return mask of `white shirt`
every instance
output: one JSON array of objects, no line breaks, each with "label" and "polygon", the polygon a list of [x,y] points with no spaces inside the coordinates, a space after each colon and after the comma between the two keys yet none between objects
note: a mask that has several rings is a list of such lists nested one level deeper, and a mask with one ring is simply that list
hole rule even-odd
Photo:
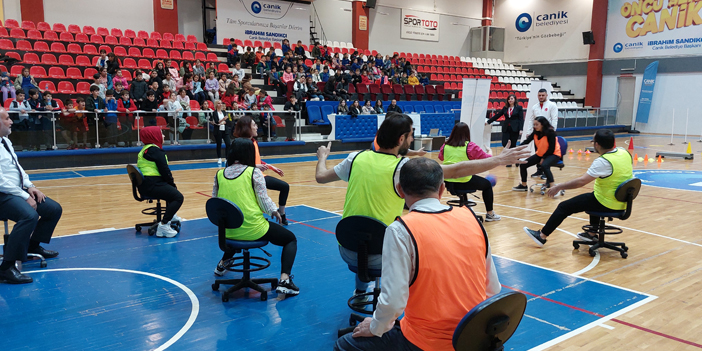
[{"label": "white shirt", "polygon": [[[268,195],[264,175],[258,168],[254,168],[253,173],[253,185],[257,201],[262,212],[270,216],[273,212],[277,210],[277,207],[273,201]],[[245,171],[247,167],[241,164],[236,163],[224,169],[224,176],[228,179],[234,179],[239,176]],[[219,187],[217,175],[214,176],[214,185],[212,195],[215,198],[218,194]]]},{"label": "white shirt", "polygon": [[[360,152],[353,152],[345,159],[340,163],[334,167],[334,171],[341,180],[348,182],[349,180],[351,168],[353,161]],[[398,183],[399,185],[399,179],[400,171],[402,167],[410,158],[403,158],[400,162],[396,169],[394,176],[394,185],[396,190]],[[368,152],[374,152],[372,151],[365,151]]]},{"label": "white shirt", "polygon": [[232,71],[231,76],[238,75],[237,79],[240,83],[243,79],[245,74],[245,71],[242,69],[237,70],[237,69],[233,68]]},{"label": "white shirt", "polygon": [[[5,141],[12,153],[8,153],[4,146],[0,143],[0,193],[12,195],[20,197],[25,200],[29,199],[29,194],[22,189],[20,180],[21,178],[26,188],[34,187],[26,173],[18,162],[17,156],[14,151],[11,141],[7,137],[0,138]],[[17,167],[19,167],[19,171],[18,173]]]},{"label": "white shirt", "polygon": [[542,108],[541,103],[537,103],[532,107],[533,117],[535,119],[540,116],[547,118],[555,130],[557,129],[558,115],[558,110],[557,105],[549,100],[545,101]]},{"label": "white shirt", "polygon": [[[382,263],[382,278],[381,293],[379,297],[377,307],[370,326],[371,333],[379,337],[391,329],[396,319],[404,312],[409,296],[409,285],[416,268],[415,247],[411,236],[400,222],[394,221],[386,230],[383,244]],[[486,262],[486,295],[490,297],[500,292],[501,288],[488,242]],[[410,211],[417,210],[425,212],[437,212],[445,210],[449,207],[442,204],[435,198],[426,198],[416,202],[410,207]]]},{"label": "white shirt", "polygon": [[[594,160],[590,167],[587,171],[587,174],[595,178],[604,178],[610,176],[613,172],[613,168],[610,162],[602,157],[598,157],[598,158]],[[616,147],[615,149],[607,153],[612,153],[616,151]]]}]

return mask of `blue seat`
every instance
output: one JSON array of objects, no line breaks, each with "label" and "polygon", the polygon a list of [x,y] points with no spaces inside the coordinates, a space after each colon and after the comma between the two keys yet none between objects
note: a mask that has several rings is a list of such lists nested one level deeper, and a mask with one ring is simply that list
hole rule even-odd
[{"label": "blue seat", "polygon": [[444,106],[442,105],[434,105],[434,108],[437,113],[441,113],[445,112]]},{"label": "blue seat", "polygon": [[328,115],[333,114],[335,113],[333,107],[329,105],[322,105],[321,110],[322,119],[324,120],[326,125],[330,124],[330,122],[328,118]]},{"label": "blue seat", "polygon": [[414,112],[414,109],[412,105],[404,105],[406,106],[402,106],[403,112],[406,113],[410,113]]},{"label": "blue seat", "polygon": [[226,239],[226,247],[233,250],[251,249],[255,248],[259,248],[268,245],[269,242],[260,240],[254,241],[242,241],[236,240]]},{"label": "blue seat", "polygon": [[414,106],[414,108],[415,112],[420,113],[425,112],[424,107],[424,105],[418,105],[420,104]]},{"label": "blue seat", "polygon": [[317,124],[321,122],[319,121],[323,121],[321,113],[320,107],[316,105],[311,105],[313,106],[307,106],[308,118],[308,122],[311,124]]},{"label": "blue seat", "polygon": [[425,112],[428,113],[435,113],[435,111],[434,106],[430,105],[424,105]]},{"label": "blue seat", "polygon": [[586,213],[589,215],[600,217],[609,218],[618,218],[622,217],[625,213],[627,211],[621,210],[623,211],[603,212],[595,212],[587,211]]}]

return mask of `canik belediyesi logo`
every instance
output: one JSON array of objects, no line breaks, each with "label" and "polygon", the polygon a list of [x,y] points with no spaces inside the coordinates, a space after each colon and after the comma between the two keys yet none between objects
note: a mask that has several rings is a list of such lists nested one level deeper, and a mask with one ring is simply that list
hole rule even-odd
[{"label": "canik belediyesi logo", "polygon": [[620,53],[623,49],[623,45],[620,43],[616,43],[613,48],[614,52],[616,53]]},{"label": "canik belediyesi logo", "polygon": [[530,14],[526,13],[522,13],[522,14],[518,16],[515,23],[516,27],[516,29],[520,32],[525,32],[531,28],[532,22],[532,18]]},{"label": "canik belediyesi logo", "polygon": [[258,1],[254,1],[251,5],[251,8],[253,12],[257,14],[260,13],[262,8],[260,3]]}]

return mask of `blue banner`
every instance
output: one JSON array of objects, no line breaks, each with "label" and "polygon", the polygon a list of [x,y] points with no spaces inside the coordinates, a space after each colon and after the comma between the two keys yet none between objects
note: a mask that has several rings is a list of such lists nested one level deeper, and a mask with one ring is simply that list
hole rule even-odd
[{"label": "blue banner", "polygon": [[647,66],[644,72],[639,99],[638,107],[635,122],[642,123],[647,123],[649,118],[650,111],[653,95],[659,62],[655,61]]}]

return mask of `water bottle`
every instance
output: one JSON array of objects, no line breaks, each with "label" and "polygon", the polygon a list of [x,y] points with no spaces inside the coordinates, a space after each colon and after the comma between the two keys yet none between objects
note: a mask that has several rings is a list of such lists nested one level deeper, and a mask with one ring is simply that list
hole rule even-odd
[{"label": "water bottle", "polygon": [[222,164],[222,160],[220,157],[218,160],[218,168],[221,168],[223,163]]}]

